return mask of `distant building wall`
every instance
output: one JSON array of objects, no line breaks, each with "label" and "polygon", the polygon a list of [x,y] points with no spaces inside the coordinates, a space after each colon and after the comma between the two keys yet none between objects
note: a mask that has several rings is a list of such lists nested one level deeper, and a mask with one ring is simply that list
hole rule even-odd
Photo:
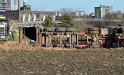
[{"label": "distant building wall", "polygon": [[[23,22],[27,22],[40,21],[44,21],[48,15],[49,16],[54,20],[52,21],[58,21],[60,17],[60,16],[64,15],[64,12],[60,12],[48,11],[38,11],[24,10],[19,10],[21,11],[15,10],[9,10],[5,11],[0,11],[0,15],[1,14],[7,17],[9,19],[10,23],[11,21],[16,22],[21,22],[19,23]],[[84,14],[85,13],[79,12],[70,12],[69,15],[70,15],[74,18],[83,18]]]},{"label": "distant building wall", "polygon": [[29,21],[43,21],[46,16],[54,17],[52,16],[55,15],[55,12],[48,11],[50,12],[46,11],[20,11],[20,14],[19,21],[22,22],[26,21],[24,22]]},{"label": "distant building wall", "polygon": [[95,17],[100,19],[104,19],[107,14],[112,13],[112,7],[111,6],[107,6],[103,5],[104,6],[100,5],[100,7],[95,7]]},{"label": "distant building wall", "polygon": [[2,15],[6,16],[9,21],[18,21],[19,17],[18,15],[18,11],[14,10],[8,10],[6,11],[0,11],[0,15]]},{"label": "distant building wall", "polygon": [[0,0],[0,11],[10,10],[11,8],[11,0]]},{"label": "distant building wall", "polygon": [[95,7],[95,18],[101,18],[101,12],[100,7]]}]

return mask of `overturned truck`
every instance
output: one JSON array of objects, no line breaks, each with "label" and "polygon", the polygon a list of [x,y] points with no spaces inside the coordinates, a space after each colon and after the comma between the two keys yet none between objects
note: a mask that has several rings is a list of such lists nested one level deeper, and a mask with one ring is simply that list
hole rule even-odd
[{"label": "overturned truck", "polygon": [[87,28],[86,31],[82,32],[78,31],[74,28],[62,28],[64,27],[56,28],[52,27],[48,28],[38,27],[33,26],[35,27],[20,27],[19,30],[19,35],[20,33],[19,40],[20,38],[19,42],[22,43],[34,44],[36,45],[38,44],[42,46],[43,47],[53,47],[70,48],[101,48],[99,47],[104,48],[111,48],[124,47],[124,35],[123,28],[121,27],[112,27],[96,28],[98,27],[91,28]]}]

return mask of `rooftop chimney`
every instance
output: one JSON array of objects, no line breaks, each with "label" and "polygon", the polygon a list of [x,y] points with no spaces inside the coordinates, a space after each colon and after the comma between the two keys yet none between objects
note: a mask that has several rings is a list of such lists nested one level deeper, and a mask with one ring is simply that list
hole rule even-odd
[{"label": "rooftop chimney", "polygon": [[11,9],[11,0],[7,0],[8,5],[9,9],[10,11]]},{"label": "rooftop chimney", "polygon": [[20,0],[18,0],[18,10],[20,10]]},{"label": "rooftop chimney", "polygon": [[14,10],[16,10],[17,0],[14,0]]}]

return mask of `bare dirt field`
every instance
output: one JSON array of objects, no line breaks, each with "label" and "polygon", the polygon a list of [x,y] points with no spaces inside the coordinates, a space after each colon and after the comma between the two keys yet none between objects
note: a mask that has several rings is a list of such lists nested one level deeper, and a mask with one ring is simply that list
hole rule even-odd
[{"label": "bare dirt field", "polygon": [[[97,49],[91,49],[73,50],[52,50],[54,49],[48,50],[43,50],[39,48],[38,50],[26,50],[30,48],[28,48],[24,50],[18,48],[18,50],[11,50],[13,49],[8,50],[4,50],[0,49],[0,75],[124,75],[124,50],[123,48],[117,49],[101,49],[103,50]],[[33,47],[32,47],[33,49],[35,48]]]}]

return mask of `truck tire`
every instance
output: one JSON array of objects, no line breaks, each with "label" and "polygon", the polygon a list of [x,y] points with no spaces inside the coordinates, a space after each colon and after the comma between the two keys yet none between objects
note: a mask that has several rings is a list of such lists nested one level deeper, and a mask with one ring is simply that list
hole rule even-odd
[{"label": "truck tire", "polygon": [[69,32],[75,32],[77,30],[74,28],[66,28],[66,31]]},{"label": "truck tire", "polygon": [[92,34],[99,34],[99,31],[90,31],[87,33]]},{"label": "truck tire", "polygon": [[96,28],[88,28],[89,31],[99,31],[99,28],[95,27]]},{"label": "truck tire", "polygon": [[59,32],[65,32],[66,30],[66,28],[62,27],[58,28],[56,28],[56,31]]},{"label": "truck tire", "polygon": [[124,40],[120,41],[120,46],[123,47],[124,47]]},{"label": "truck tire", "polygon": [[92,48],[100,48],[100,45],[94,45],[96,44],[92,45]]},{"label": "truck tire", "polygon": [[44,28],[44,31],[53,32],[55,31],[55,28],[53,27],[47,27],[49,28]]}]

